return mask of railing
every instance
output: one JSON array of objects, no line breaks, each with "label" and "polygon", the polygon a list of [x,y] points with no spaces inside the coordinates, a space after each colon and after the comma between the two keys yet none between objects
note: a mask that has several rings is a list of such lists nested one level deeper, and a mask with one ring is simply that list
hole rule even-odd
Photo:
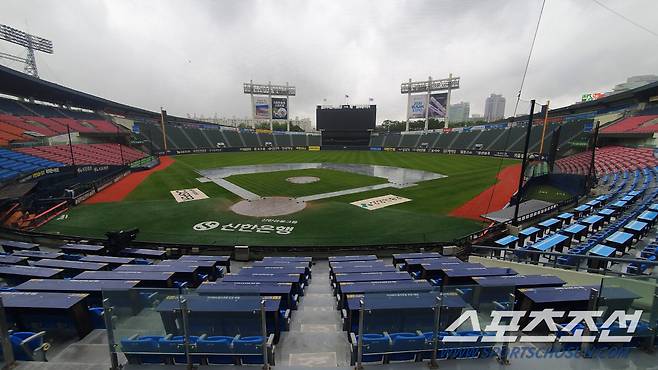
[{"label": "railing", "polygon": [[[485,251],[485,253],[476,255],[500,260],[552,267],[572,269],[577,271],[584,270],[605,275],[609,274],[619,276],[643,276],[640,274],[636,274],[613,271],[606,269],[591,269],[587,267],[581,267],[583,261],[591,260],[616,263],[640,263],[649,266],[654,267],[658,265],[658,261],[650,261],[642,259],[607,257],[588,255],[572,254],[557,252],[549,252],[526,249],[523,250],[497,247],[477,245],[471,245],[472,256],[478,251]],[[563,256],[576,260],[575,265],[566,265],[558,263],[558,258]],[[519,258],[515,253],[520,253],[531,256],[531,258]],[[539,257],[546,257],[547,261],[541,261]]]}]

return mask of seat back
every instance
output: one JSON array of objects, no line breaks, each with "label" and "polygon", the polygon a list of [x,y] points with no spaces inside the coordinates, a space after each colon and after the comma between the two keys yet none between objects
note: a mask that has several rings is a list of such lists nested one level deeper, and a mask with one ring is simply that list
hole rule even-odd
[{"label": "seat back", "polygon": [[[232,355],[233,351],[233,342],[234,338],[229,336],[211,336],[209,337],[202,338],[197,341],[197,347],[195,351],[206,354],[204,356],[209,364],[235,364],[237,359]],[[217,353],[223,355],[208,355],[211,353]]]},{"label": "seat back", "polygon": [[236,339],[233,343],[234,347],[234,352],[241,355],[238,356],[243,364],[263,364],[263,351],[262,347],[265,339],[261,336],[250,336]]},{"label": "seat back", "polygon": [[121,348],[129,363],[137,364],[146,363],[164,363],[166,358],[165,356],[158,354],[147,354],[151,352],[155,353],[159,352],[159,341],[164,338],[160,336],[145,336],[128,339],[121,339]]}]

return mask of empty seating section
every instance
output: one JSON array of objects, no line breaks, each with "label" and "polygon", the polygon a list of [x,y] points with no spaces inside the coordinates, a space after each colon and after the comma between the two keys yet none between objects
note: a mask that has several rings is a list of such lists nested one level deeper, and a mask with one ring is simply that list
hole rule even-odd
[{"label": "empty seating section", "polygon": [[191,140],[195,148],[204,147],[211,147],[213,146],[205,134],[205,130],[200,130],[192,128],[187,128],[183,127],[182,130],[186,133],[187,137]]},{"label": "empty seating section", "polygon": [[495,143],[499,137],[507,130],[501,129],[492,129],[490,130],[484,130],[481,134],[473,144],[473,148],[471,149],[476,149],[476,145],[480,145],[482,149],[489,150],[491,149],[491,145]]},{"label": "empty seating section", "polygon": [[11,179],[22,173],[29,173],[44,168],[59,167],[63,165],[63,164],[57,161],[49,160],[23,153],[0,148],[0,181],[3,181]]},{"label": "empty seating section", "polygon": [[409,148],[416,147],[420,135],[418,134],[405,134],[407,135],[402,135],[401,134],[402,138],[399,145],[401,147]]},{"label": "empty seating section", "polygon": [[[522,229],[517,235],[510,235],[493,241],[495,246],[513,250],[516,257],[520,260],[531,259],[536,263],[541,261],[552,265],[573,266],[588,268],[593,271],[611,271],[612,262],[586,258],[587,256],[604,257],[613,257],[628,256],[654,262],[657,257],[651,243],[644,247],[633,248],[633,244],[640,242],[647,234],[651,233],[658,219],[658,206],[654,203],[658,193],[658,166],[643,169],[603,176],[599,190],[606,193],[593,198],[570,211]],[[616,272],[632,274],[642,273],[649,268],[649,264],[640,261],[618,265]],[[525,251],[544,252],[559,252],[567,254],[560,256],[542,256],[536,253],[529,253]]]},{"label": "empty seating section", "polygon": [[229,146],[224,136],[220,130],[204,130],[204,132],[205,136],[209,138],[210,144],[210,148],[212,148],[223,147],[223,146],[227,147]]},{"label": "empty seating section", "polygon": [[67,145],[42,146],[19,148],[15,150],[17,152],[32,156],[39,157],[50,161],[57,162],[69,165],[73,164],[78,165],[85,165],[89,164],[100,165],[106,164],[113,165],[127,164],[147,156],[144,152],[119,144],[106,143],[104,144],[73,144],[73,161],[71,157],[71,148]]},{"label": "empty seating section", "polygon": [[307,145],[306,136],[307,135],[293,134],[291,135],[292,145],[295,146],[305,146]]},{"label": "empty seating section", "polygon": [[384,140],[383,146],[386,147],[398,147],[401,138],[401,134],[397,133],[390,133],[388,134],[387,134]]},{"label": "empty seating section", "polygon": [[224,130],[222,131],[221,131],[224,135],[226,139],[227,143],[226,144],[227,147],[243,147],[244,145],[241,140],[240,135],[238,131],[228,130]]},{"label": "empty seating section", "polygon": [[376,135],[371,135],[370,142],[369,146],[374,147],[382,147],[385,137],[386,136],[382,134],[378,134]]},{"label": "empty seating section", "polygon": [[191,149],[196,148],[194,144],[186,135],[181,127],[172,125],[166,128],[167,138],[171,140],[177,148],[182,149]]},{"label": "empty seating section", "polygon": [[[370,146],[397,147],[411,148],[415,147],[422,148],[432,148],[458,150],[464,149],[471,150],[480,150],[519,152],[523,151],[526,128],[523,124],[515,127],[504,129],[499,128],[462,130],[458,129],[446,132],[441,132],[402,134],[396,132],[390,133],[381,133],[373,134],[370,139]],[[545,130],[543,152],[549,151],[554,131],[561,126],[561,130],[558,149],[562,149],[579,136],[584,134],[585,121],[570,121],[562,124],[552,123],[548,124]],[[530,152],[538,152],[541,146],[541,139],[543,128],[543,124],[537,124],[532,126],[529,148]],[[415,135],[421,134],[420,139]]]},{"label": "empty seating section", "polygon": [[658,132],[658,115],[647,115],[645,116],[638,116],[625,118],[615,123],[613,123],[599,130],[603,134],[627,134],[650,133],[654,133]]},{"label": "empty seating section", "polygon": [[308,135],[309,145],[312,146],[320,146],[321,144],[321,135]]},{"label": "empty seating section", "polygon": [[20,115],[33,115],[34,113],[28,110],[22,105],[18,101],[10,99],[4,99],[0,98],[0,113]]},{"label": "empty seating section", "polygon": [[67,133],[67,125],[71,132],[90,133],[116,133],[119,128],[112,123],[101,119],[87,120],[77,120],[69,118],[57,117],[50,118],[35,116],[16,116],[3,114],[5,115],[0,115],[0,124],[7,124],[22,130],[22,133],[27,132],[35,132],[44,136],[55,136]]},{"label": "empty seating section", "polygon": [[273,134],[269,133],[260,133],[256,134],[252,132],[242,131],[241,134],[247,146],[274,146],[278,145],[275,138]]},{"label": "empty seating section", "polygon": [[[631,171],[648,167],[654,167],[658,165],[658,160],[654,157],[652,148],[632,148],[617,146],[608,146],[610,147],[597,148],[595,155],[595,163],[596,173],[599,177],[608,174],[618,172]],[[591,151],[589,152],[584,152],[557,160],[555,165],[561,172],[577,174],[587,174],[591,163]]]},{"label": "empty seating section", "polygon": [[454,139],[458,134],[455,132],[450,132],[448,133],[443,133],[439,135],[439,138],[434,147],[437,148],[447,149],[449,145]]},{"label": "empty seating section", "polygon": [[418,142],[418,147],[425,148],[431,148],[433,143],[438,139],[439,134],[437,133],[429,133],[425,134],[422,134]]},{"label": "empty seating section", "polygon": [[[272,256],[234,266],[229,255],[183,255],[171,260],[167,251],[132,248],[110,251],[101,244],[67,244],[42,250],[38,244],[0,240],[0,277],[5,285],[0,292],[10,325],[22,331],[10,333],[13,350],[21,361],[46,361],[45,338],[71,344],[71,339],[86,337],[94,328],[105,329],[105,314],[102,303],[112,308],[111,344],[121,355],[121,361],[133,365],[152,364],[183,365],[189,362],[199,365],[276,365],[278,346],[296,345],[300,330],[291,330],[291,324],[299,314],[303,321],[325,326],[312,334],[319,340],[308,340],[313,345],[326,346],[326,337],[335,343],[336,333],[347,338],[348,346],[332,345],[338,367],[364,363],[375,364],[472,359],[495,362],[504,340],[493,338],[497,332],[485,330],[494,323],[492,311],[527,310],[565,310],[564,301],[568,298],[572,310],[582,310],[594,304],[594,309],[603,312],[597,326],[611,316],[608,298],[615,299],[615,309],[630,314],[641,305],[652,305],[654,290],[639,292],[604,280],[598,298],[592,300],[592,287],[571,282],[547,273],[524,275],[506,267],[488,267],[431,251],[394,254],[385,260],[375,255],[340,255],[321,262],[305,256],[278,257]],[[654,325],[642,317],[631,343],[623,346],[639,347],[655,335]],[[563,217],[564,225],[542,222],[547,238],[560,234],[560,229],[583,222],[586,215]],[[641,197],[655,177],[652,171],[650,181],[637,187],[636,200],[639,209],[656,196],[656,191]],[[307,289],[318,269],[324,269],[326,281],[307,295]],[[478,325],[468,319],[457,326],[451,325],[470,310],[478,310]],[[326,311],[331,297],[335,300],[335,318]],[[532,335],[547,334],[550,330],[542,326],[534,328]],[[613,197],[598,198],[602,208],[614,201]],[[571,348],[557,343],[551,350],[562,351]],[[647,247],[647,260],[656,255],[654,249]],[[531,319],[525,315],[519,323],[523,328]],[[534,292],[541,293],[541,300],[532,300]],[[558,335],[575,335],[567,330]]]},{"label": "empty seating section", "polygon": [[0,121],[0,146],[7,146],[11,142],[29,141],[33,137],[26,134],[24,129],[22,129],[9,123]]},{"label": "empty seating section", "polygon": [[449,149],[469,149],[472,141],[479,135],[481,131],[477,131],[467,132],[462,132],[450,145]]},{"label": "empty seating section", "polygon": [[[167,149],[176,149],[187,150],[217,148],[266,147],[276,147],[320,145],[321,136],[302,132],[298,133],[286,132],[259,132],[243,129],[237,130],[233,129],[211,128],[204,127],[180,126],[171,124],[165,127],[167,138]],[[151,143],[154,150],[164,150],[162,129],[160,125],[149,123],[141,123],[142,126],[140,136]]]}]

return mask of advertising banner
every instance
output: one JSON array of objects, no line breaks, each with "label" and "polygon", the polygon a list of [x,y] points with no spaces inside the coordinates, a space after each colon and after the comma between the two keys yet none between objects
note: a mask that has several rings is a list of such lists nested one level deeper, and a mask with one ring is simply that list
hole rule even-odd
[{"label": "advertising banner", "polygon": [[253,110],[255,119],[271,119],[271,110],[270,101],[269,97],[261,96],[253,96]]},{"label": "advertising banner", "polygon": [[204,199],[208,199],[207,195],[197,188],[190,189],[185,189],[170,191],[172,195],[178,203],[197,200]]},{"label": "advertising banner", "polygon": [[283,97],[271,97],[272,113],[272,119],[281,120],[288,120],[288,102],[287,98]]},{"label": "advertising banner", "polygon": [[356,206],[370,211],[394,205],[411,201],[410,199],[390,194],[388,195],[366,199],[349,203]]},{"label": "advertising banner", "polygon": [[429,118],[445,118],[447,109],[447,93],[436,93],[430,95],[429,112]]},{"label": "advertising banner", "polygon": [[424,118],[425,116],[426,109],[427,95],[411,95],[408,110],[408,118],[413,119]]}]

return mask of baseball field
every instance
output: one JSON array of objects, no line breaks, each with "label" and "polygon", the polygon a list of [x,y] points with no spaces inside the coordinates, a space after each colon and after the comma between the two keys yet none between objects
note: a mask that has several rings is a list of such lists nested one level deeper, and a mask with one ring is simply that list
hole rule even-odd
[{"label": "baseball field", "polygon": [[[424,153],[349,151],[274,151],[270,152],[242,152],[186,155],[162,158],[159,166],[150,170],[131,174],[79,205],[39,228],[40,232],[91,237],[103,237],[105,232],[136,227],[140,229],[138,240],[207,245],[280,245],[295,246],[332,245],[360,245],[444,241],[450,241],[482,228],[487,224],[479,215],[502,208],[514,191],[520,166],[518,161],[498,158]],[[234,212],[236,202],[259,215],[255,216]],[[399,174],[409,174],[420,178],[397,180]],[[270,199],[275,203],[261,203],[261,198]]]}]

